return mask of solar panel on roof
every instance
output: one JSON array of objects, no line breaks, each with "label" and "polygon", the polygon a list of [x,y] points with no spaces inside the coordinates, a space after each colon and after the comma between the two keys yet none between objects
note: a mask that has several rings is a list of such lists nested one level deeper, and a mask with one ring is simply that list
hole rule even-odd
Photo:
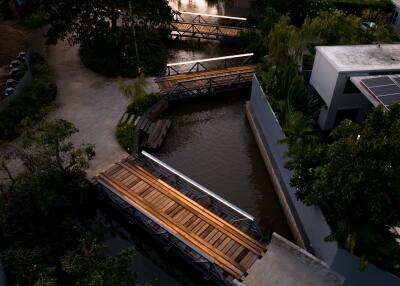
[{"label": "solar panel on roof", "polygon": [[380,96],[379,99],[385,106],[387,106],[393,103],[400,103],[400,94],[394,94],[392,95]]},{"label": "solar panel on roof", "polygon": [[390,85],[373,87],[370,87],[369,90],[379,97],[380,96],[388,95],[393,94],[400,94],[400,87],[394,84]]},{"label": "solar panel on roof", "polygon": [[392,78],[396,83],[400,85],[400,77],[392,77]]},{"label": "solar panel on roof", "polygon": [[364,79],[360,81],[365,85],[365,86],[369,88],[372,87],[386,85],[394,84],[394,82],[387,76],[383,76],[385,77],[379,77]]},{"label": "solar panel on roof", "polygon": [[399,76],[391,78],[387,76],[382,76],[380,77],[369,78],[361,80],[361,83],[386,107],[392,103],[400,103],[400,78]]}]

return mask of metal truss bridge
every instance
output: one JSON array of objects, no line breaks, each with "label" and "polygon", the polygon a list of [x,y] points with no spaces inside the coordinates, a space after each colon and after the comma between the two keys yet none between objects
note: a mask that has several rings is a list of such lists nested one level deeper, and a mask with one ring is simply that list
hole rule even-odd
[{"label": "metal truss bridge", "polygon": [[188,262],[204,273],[207,280],[211,279],[221,285],[237,285],[245,276],[257,259],[261,258],[266,251],[266,245],[261,239],[261,234],[252,216],[185,176],[151,155],[143,151],[140,156],[131,156],[115,164],[96,178],[97,184],[103,195],[109,199],[108,201],[126,216],[131,221],[137,223],[149,232],[169,249],[173,249]]},{"label": "metal truss bridge", "polygon": [[224,16],[186,12],[173,11],[173,20],[170,25],[171,35],[173,38],[186,37],[202,39],[215,40],[234,39],[240,36],[241,33],[251,31],[253,28],[247,25],[247,18]]},{"label": "metal truss bridge", "polygon": [[162,76],[156,79],[156,81],[159,87],[161,94],[167,96],[168,100],[174,100],[215,94],[238,90],[250,86],[252,79],[257,67],[249,62],[253,54],[249,54],[245,54],[222,57],[198,60],[168,64]]}]

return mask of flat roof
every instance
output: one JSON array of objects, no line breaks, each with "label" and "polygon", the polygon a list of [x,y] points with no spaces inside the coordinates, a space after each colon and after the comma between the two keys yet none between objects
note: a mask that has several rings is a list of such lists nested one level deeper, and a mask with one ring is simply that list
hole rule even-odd
[{"label": "flat roof", "polygon": [[335,68],[339,72],[351,72],[397,70],[400,72],[400,44],[375,44],[373,45],[360,45],[326,46],[320,46],[316,47],[317,51],[321,53]]}]

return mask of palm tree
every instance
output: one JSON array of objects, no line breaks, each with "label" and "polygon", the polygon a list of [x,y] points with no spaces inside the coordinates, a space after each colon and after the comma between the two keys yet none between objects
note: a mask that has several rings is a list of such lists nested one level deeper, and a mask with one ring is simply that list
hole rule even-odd
[{"label": "palm tree", "polygon": [[146,78],[145,78],[143,73],[141,73],[137,79],[132,83],[126,83],[123,79],[119,77],[117,81],[118,82],[118,86],[122,93],[132,102],[136,101],[137,99],[145,96],[146,92],[145,88],[147,83]]}]

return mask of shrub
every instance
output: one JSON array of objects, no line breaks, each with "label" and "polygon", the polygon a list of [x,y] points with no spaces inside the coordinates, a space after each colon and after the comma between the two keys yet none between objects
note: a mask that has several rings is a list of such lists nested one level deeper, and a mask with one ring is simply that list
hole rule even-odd
[{"label": "shrub", "polygon": [[161,39],[162,35],[155,31],[147,30],[138,30],[137,35],[138,50],[140,64],[137,60],[132,38],[129,31],[121,29],[111,37],[113,38],[107,39],[100,37],[85,42],[81,44],[80,53],[80,57],[83,64],[88,68],[100,74],[111,76],[136,77],[138,74],[138,67],[139,63],[143,71],[147,75],[158,75],[163,69],[167,61],[167,50]]},{"label": "shrub", "polygon": [[116,136],[119,143],[123,148],[129,152],[131,152],[132,151],[134,146],[133,146],[135,130],[135,126],[132,124],[122,123],[117,124]]},{"label": "shrub", "polygon": [[33,80],[31,88],[17,99],[11,103],[7,109],[0,113],[0,140],[11,140],[21,134],[21,122],[35,122],[41,119],[45,114],[44,110],[48,110],[48,107],[55,98],[57,93],[57,88],[52,74],[48,66],[43,57],[38,54],[33,54],[31,58],[30,64]]},{"label": "shrub", "polygon": [[149,108],[158,101],[161,97],[162,96],[158,93],[152,93],[141,97],[137,99],[132,103],[128,106],[127,111],[128,113],[136,115],[140,115],[142,114]]},{"label": "shrub", "polygon": [[373,11],[381,10],[381,11],[390,13],[393,8],[391,7],[393,7],[390,1],[388,0],[375,1],[375,0],[370,1],[362,0],[331,0],[331,1],[337,9],[343,10],[349,13],[361,15],[363,10],[368,9],[375,10]]}]

